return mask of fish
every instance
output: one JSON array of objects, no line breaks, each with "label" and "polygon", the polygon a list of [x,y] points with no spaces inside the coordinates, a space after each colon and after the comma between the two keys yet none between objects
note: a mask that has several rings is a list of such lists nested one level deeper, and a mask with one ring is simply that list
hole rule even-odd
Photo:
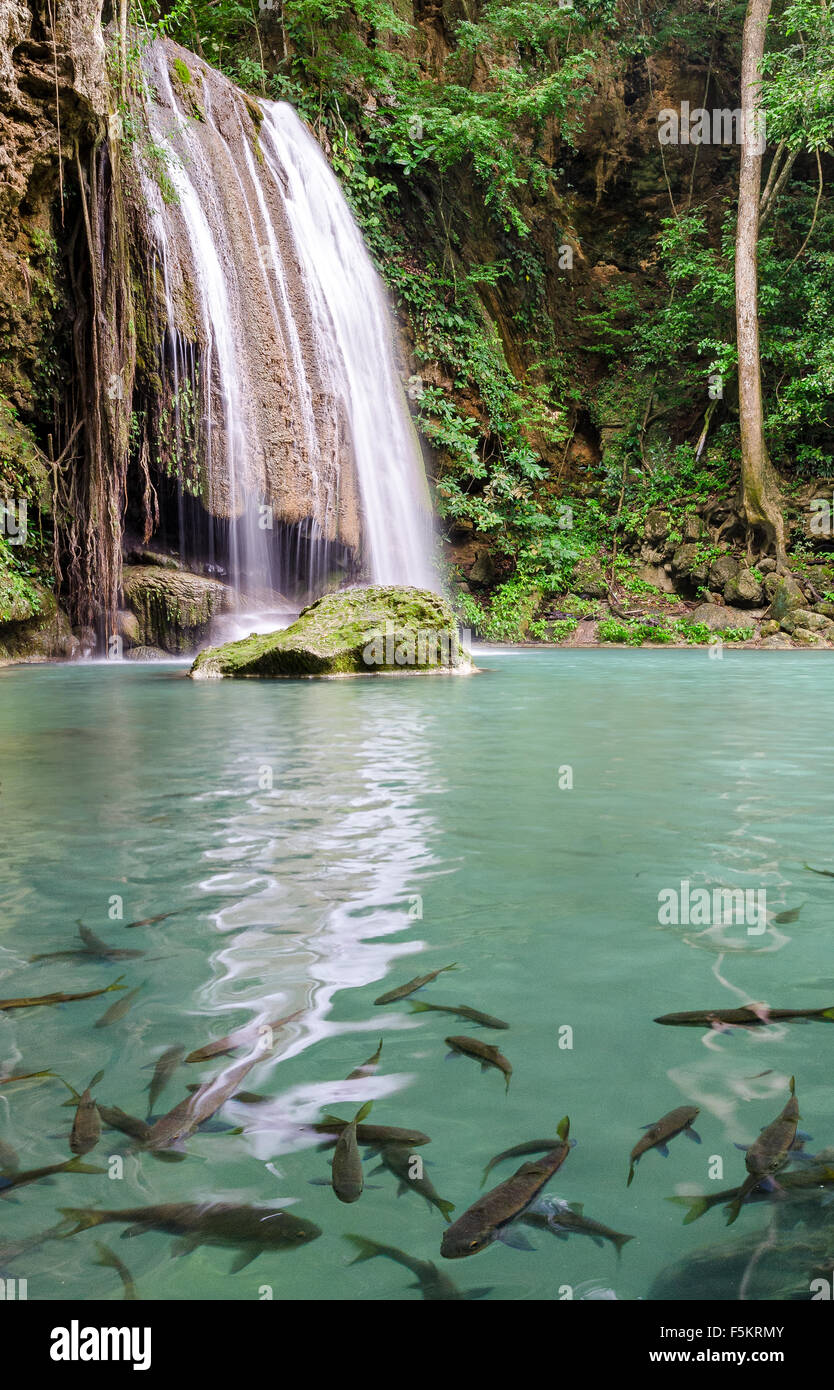
[{"label": "fish", "polygon": [[74,1154],[82,1155],[92,1150],[98,1143],[101,1132],[101,1119],[89,1086],[82,1095],[78,1104],[69,1142],[70,1149]]},{"label": "fish", "polygon": [[379,1045],[375,1053],[362,1064],[351,1072],[346,1079],[349,1081],[372,1075],[377,1069],[384,1041],[380,1039]]},{"label": "fish", "polygon": [[148,1087],[149,1094],[148,1107],[148,1113],[152,1112],[156,1101],[167,1085],[174,1072],[183,1060],[185,1053],[185,1046],[173,1046],[164,1051],[156,1063],[153,1076]]},{"label": "fish", "polygon": [[111,1210],[83,1208],[60,1208],[62,1216],[75,1221],[76,1225],[69,1235],[106,1223],[122,1224],[127,1227],[121,1238],[131,1238],[153,1230],[176,1236],[173,1254],[185,1254],[205,1244],[238,1248],[240,1253],[233,1263],[230,1272],[237,1272],[263,1252],[293,1249],[318,1238],[322,1232],[314,1223],[292,1214],[285,1209],[221,1203],[174,1203]]},{"label": "fish", "polygon": [[107,1027],[121,1020],[128,1012],[133,1002],[144,986],[139,985],[109,1007],[107,1011],[95,1022],[94,1027],[99,1028]]},{"label": "fish", "polygon": [[505,1078],[505,1092],[508,1091],[513,1068],[496,1046],[461,1035],[456,1035],[445,1038],[447,1045],[451,1047],[453,1051],[470,1057],[480,1062],[482,1071],[492,1066],[502,1072]]},{"label": "fish", "polygon": [[240,1081],[256,1064],[264,1060],[271,1048],[260,1045],[247,1057],[229,1066],[214,1079],[204,1083],[195,1091],[152,1125],[150,1132],[143,1141],[143,1147],[150,1151],[161,1150],[180,1144],[202,1123],[213,1116],[238,1088]]},{"label": "fish", "polygon": [[159,914],[143,919],[136,920],[125,924],[125,929],[144,927],[155,924],[177,914],[175,910]]},{"label": "fish", "polygon": [[30,957],[30,963],[50,959],[63,959],[94,958],[108,961],[137,958],[144,955],[145,951],[118,948],[110,946],[79,922],[79,935],[84,943],[83,947],[54,952],[40,953]]},{"label": "fish", "polygon": [[26,1170],[10,1176],[6,1175],[0,1176],[0,1197],[5,1197],[12,1189],[38,1181],[43,1178],[62,1172],[78,1172],[90,1174],[104,1174],[107,1170],[103,1168],[83,1163],[81,1156],[77,1155],[69,1159],[58,1163],[35,1169]]},{"label": "fish", "polygon": [[798,920],[800,915],[802,904],[794,909],[787,909],[774,915],[773,921],[778,924],[785,924],[794,922]]},{"label": "fish", "polygon": [[225,1054],[252,1042],[264,1034],[259,1032],[261,1028],[267,1028],[273,1033],[283,1026],[295,1020],[305,1012],[303,1008],[286,1017],[264,1025],[250,1024],[216,1041],[194,1050],[185,1057],[185,1063],[193,1063],[211,1059],[216,1056]]},{"label": "fish", "polygon": [[123,1285],[125,1301],[136,1301],[138,1296],[132,1276],[126,1266],[110,1248],[102,1242],[96,1242],[96,1247],[99,1257],[92,1263],[116,1270]]},{"label": "fish", "polygon": [[0,1273],[14,1260],[37,1249],[48,1240],[57,1239],[67,1233],[67,1222],[63,1221],[35,1235],[17,1241],[4,1244],[0,1244]]},{"label": "fish", "polygon": [[834,1006],[814,1009],[789,1009],[771,1008],[765,1005],[735,1008],[673,1013],[654,1018],[656,1023],[677,1026],[687,1026],[708,1028],[723,1025],[751,1027],[767,1025],[771,1023],[805,1019],[834,1021]]},{"label": "fish", "polygon": [[535,1161],[527,1161],[508,1179],[482,1196],[445,1230],[441,1244],[441,1257],[449,1259],[463,1258],[476,1254],[498,1239],[524,1249],[531,1247],[521,1233],[509,1230],[511,1224],[527,1211],[546,1184],[562,1166],[572,1147],[569,1138],[569,1120],[566,1115],[557,1127],[559,1142],[551,1151]]},{"label": "fish", "polygon": [[700,1143],[700,1137],[691,1127],[699,1112],[699,1108],[690,1106],[681,1106],[671,1111],[652,1124],[644,1127],[646,1132],[631,1151],[627,1186],[631,1185],[634,1177],[636,1164],[644,1153],[655,1147],[664,1157],[668,1155],[667,1142],[685,1131],[694,1142]]},{"label": "fish", "polygon": [[397,1001],[415,992],[438,977],[442,973],[457,968],[457,963],[453,963],[420,977],[416,977],[405,984],[387,992],[374,1000],[374,1005],[383,1005]]},{"label": "fish", "polygon": [[549,1201],[542,1199],[539,1209],[527,1211],[520,1219],[523,1223],[537,1229],[548,1230],[558,1237],[565,1239],[571,1234],[583,1234],[588,1236],[601,1247],[606,1239],[614,1245],[619,1255],[627,1242],[635,1238],[631,1235],[619,1233],[604,1225],[584,1216],[583,1203],[567,1203],[556,1199]]},{"label": "fish", "polygon": [[[430,1137],[419,1131],[390,1126],[358,1124],[357,1129],[357,1140],[361,1147],[367,1146],[373,1149],[380,1149],[384,1144],[403,1143],[415,1148],[431,1142]],[[349,1122],[338,1117],[327,1115],[325,1120],[310,1127],[314,1132],[338,1137]],[[336,1143],[335,1137],[329,1142]],[[329,1143],[322,1147],[330,1147]]]},{"label": "fish", "polygon": [[127,1114],[118,1107],[107,1107],[99,1103],[98,1109],[102,1122],[108,1127],[119,1131],[135,1139],[144,1140],[150,1134],[151,1126],[144,1120]]},{"label": "fish", "polygon": [[332,1161],[332,1187],[338,1199],[345,1203],[352,1203],[358,1200],[362,1193],[364,1185],[362,1162],[358,1147],[356,1129],[359,1122],[364,1120],[371,1111],[372,1102],[367,1102],[344,1128],[338,1138]]},{"label": "fish", "polygon": [[501,1162],[507,1159],[519,1157],[534,1153],[547,1152],[556,1147],[559,1142],[558,1137],[548,1139],[538,1139],[519,1144],[496,1155],[490,1160],[484,1171],[481,1187],[483,1187],[491,1170]]},{"label": "fish", "polygon": [[761,1184],[773,1184],[773,1175],[786,1163],[795,1140],[799,1116],[798,1104],[795,1093],[795,1078],[790,1077],[790,1096],[779,1116],[762,1130],[758,1137],[748,1148],[745,1157],[745,1162],[749,1175],[729,1205],[727,1225],[734,1223],[748,1194]]},{"label": "fish", "polygon": [[372,1258],[383,1257],[403,1266],[416,1276],[416,1283],[408,1287],[420,1289],[424,1301],[439,1301],[470,1300],[482,1297],[491,1292],[491,1288],[482,1288],[461,1292],[447,1275],[432,1262],[418,1259],[395,1247],[383,1244],[360,1235],[346,1234],[344,1238],[353,1244],[359,1252],[350,1263],[355,1264]]},{"label": "fish", "polygon": [[[116,990],[121,990],[125,988],[121,981],[125,976],[120,976],[114,983],[98,989],[81,993],[70,993],[58,992],[37,996],[0,999],[0,1012],[13,1009],[53,1005],[92,998]],[[32,1075],[38,1075],[46,1073],[36,1073]]]},{"label": "fish", "polygon": [[20,1163],[19,1157],[15,1149],[9,1144],[0,1139],[0,1175],[5,1176],[12,1176],[19,1171]]},{"label": "fish", "polygon": [[[440,1197],[430,1180],[424,1173],[422,1160],[413,1154],[409,1145],[388,1143],[378,1151],[381,1162],[378,1168],[372,1170],[372,1175],[387,1169],[398,1179],[398,1197],[411,1189],[415,1191],[440,1212],[446,1222],[450,1221],[450,1213],[456,1209],[454,1203]],[[417,1167],[416,1173],[411,1173],[416,1160]]]},{"label": "fish", "polygon": [[14,1083],[31,1079],[50,1077],[57,1077],[57,1074],[50,1070],[44,1070],[31,1073],[25,1073],[8,1076],[0,1079],[0,1088]]},{"label": "fish", "polygon": [[[816,1165],[780,1174],[778,1186],[788,1193],[796,1193],[803,1196],[814,1190],[834,1184],[834,1168],[826,1164],[821,1166]],[[683,1224],[690,1224],[716,1206],[729,1205],[740,1196],[741,1185],[714,1193],[695,1195],[676,1195],[665,1200],[688,1208]],[[749,1189],[746,1201],[773,1200],[774,1192],[760,1185]]]},{"label": "fish", "polygon": [[491,1029],[507,1029],[511,1026],[502,1020],[468,1006],[446,1006],[420,1001],[413,1001],[411,1008],[412,1013],[418,1013],[428,1011],[439,1011],[456,1015],[465,1019],[479,1026]]},{"label": "fish", "polygon": [[803,867],[808,870],[816,874],[834,878],[834,871],[821,869],[816,869],[804,862]]}]

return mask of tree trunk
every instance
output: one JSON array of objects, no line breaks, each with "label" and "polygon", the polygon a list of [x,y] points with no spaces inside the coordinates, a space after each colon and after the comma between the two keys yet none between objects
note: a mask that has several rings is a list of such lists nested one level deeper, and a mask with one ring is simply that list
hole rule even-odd
[{"label": "tree trunk", "polygon": [[758,315],[758,245],[762,163],[764,137],[757,123],[761,79],[760,72],[771,0],[748,0],[743,34],[741,76],[742,145],[741,150],[735,266],[736,315],[741,453],[741,488],[740,511],[748,530],[748,553],[751,557],[759,549],[774,550],[779,568],[786,566],[784,527],[778,483],[767,450],[764,434]]}]

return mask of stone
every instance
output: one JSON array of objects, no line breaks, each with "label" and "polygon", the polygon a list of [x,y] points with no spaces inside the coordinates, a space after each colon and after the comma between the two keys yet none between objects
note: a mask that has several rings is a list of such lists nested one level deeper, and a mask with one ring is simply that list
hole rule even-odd
[{"label": "stone", "polygon": [[794,609],[789,616],[795,627],[801,627],[810,631],[822,633],[834,628],[834,621],[812,610]]},{"label": "stone", "polygon": [[770,555],[760,560],[757,566],[761,573],[766,575],[775,571],[776,569],[776,559]]},{"label": "stone", "polygon": [[681,530],[684,541],[698,541],[703,535],[705,530],[704,525],[700,517],[693,513],[689,513],[683,519]]},{"label": "stone", "polygon": [[[807,601],[799,584],[792,576],[786,575],[781,576],[767,575],[765,583],[765,591],[771,599],[771,606],[769,616],[779,621],[787,615],[793,608],[805,608]],[[771,579],[775,579],[775,584],[770,584]]]},{"label": "stone", "polygon": [[673,571],[690,586],[695,587],[706,584],[709,571],[709,565],[702,553],[702,548],[700,544],[693,542],[687,542],[676,549],[672,558]]},{"label": "stone", "polygon": [[733,555],[725,554],[717,557],[710,565],[708,579],[710,590],[722,592],[725,586],[738,572],[740,568],[740,563]]},{"label": "stone", "polygon": [[495,566],[491,554],[486,550],[480,550],[467,576],[470,583],[485,586],[490,585],[495,577]]},{"label": "stone", "polygon": [[264,635],[255,635],[224,646],[202,651],[189,672],[194,679],[259,677],[274,678],[289,677],[374,675],[386,672],[426,673],[444,671],[465,673],[474,670],[469,654],[460,647],[456,617],[445,600],[430,591],[406,586],[354,586],[326,595],[304,610],[289,628]]},{"label": "stone", "polygon": [[712,631],[719,631],[723,629],[734,629],[751,627],[756,626],[747,614],[736,609],[712,603],[704,603],[695,608],[689,616],[691,622],[705,625]]},{"label": "stone", "polygon": [[803,645],[816,645],[819,641],[818,635],[811,631],[801,626],[796,626],[792,634],[794,642]]},{"label": "stone", "polygon": [[653,507],[648,510],[645,520],[643,535],[646,540],[654,542],[663,540],[668,536],[671,524],[668,512],[658,507]]},{"label": "stone", "polygon": [[572,588],[575,593],[583,597],[598,598],[608,598],[608,587],[601,564],[595,556],[582,556],[576,564],[572,581]]},{"label": "stone", "polygon": [[834,603],[824,601],[814,605],[814,612],[820,614],[834,620]]},{"label": "stone", "polygon": [[755,607],[761,604],[763,599],[763,591],[762,584],[749,569],[741,568],[737,573],[727,580],[723,590],[724,599],[729,604],[744,607]]},{"label": "stone", "polygon": [[153,661],[166,661],[171,659],[169,654],[159,648],[151,646],[137,645],[124,652],[124,660],[140,662]]},{"label": "stone", "polygon": [[140,627],[138,617],[129,610],[118,610],[115,616],[115,625],[117,634],[122,638],[127,645],[137,645],[140,641]]},{"label": "stone", "polygon": [[637,578],[646,583],[650,584],[662,592],[671,593],[675,592],[673,583],[665,565],[646,563],[637,567],[636,574]]},{"label": "stone", "polygon": [[35,597],[35,604],[28,600],[21,607],[20,611],[26,610],[28,617],[23,620],[0,621],[0,653],[6,659],[16,660],[37,659],[72,659],[80,654],[80,643],[73,633],[68,617],[59,606],[56,598],[52,591],[30,580],[30,587]]},{"label": "stone", "polygon": [[760,627],[760,635],[763,637],[767,637],[773,635],[779,631],[779,623],[775,620],[765,620]]},{"label": "stone", "polygon": [[218,614],[231,611],[236,607],[236,597],[232,589],[216,580],[184,571],[175,571],[153,566],[124,567],[123,586],[125,599],[138,621],[136,645],[158,647],[171,654],[177,655],[193,652],[208,638],[212,619]]}]

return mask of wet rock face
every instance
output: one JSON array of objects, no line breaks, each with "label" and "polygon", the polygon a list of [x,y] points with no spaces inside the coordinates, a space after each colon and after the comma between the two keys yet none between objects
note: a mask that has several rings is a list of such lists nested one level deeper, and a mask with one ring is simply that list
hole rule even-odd
[{"label": "wet rock face", "polygon": [[446,601],[430,591],[402,586],[379,586],[366,588],[354,587],[326,595],[301,613],[297,621],[285,630],[263,636],[259,635],[200,653],[190,673],[196,679],[259,677],[337,676],[394,672],[468,671],[473,669],[469,655],[460,647],[456,620]]},{"label": "wet rock face", "polygon": [[160,649],[164,652],[176,655],[193,652],[208,638],[212,620],[217,615],[231,610],[236,602],[234,592],[227,586],[201,575],[154,566],[129,566],[124,569],[124,590],[125,600],[138,625],[131,630],[130,637],[135,647]]}]

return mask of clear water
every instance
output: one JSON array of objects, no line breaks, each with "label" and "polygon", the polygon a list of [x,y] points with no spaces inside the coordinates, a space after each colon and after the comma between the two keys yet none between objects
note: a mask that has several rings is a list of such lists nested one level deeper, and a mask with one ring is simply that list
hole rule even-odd
[{"label": "clear water", "polygon": [[[618,1263],[613,1247],[532,1232],[533,1254],[496,1244],[472,1259],[441,1265],[463,1290],[490,1285],[492,1299],[537,1299],[612,1289],[620,1299],[646,1299],[664,1268],[708,1245],[796,1239],[765,1204],[748,1207],[729,1231],[720,1210],[687,1227],[667,1197],[680,1190],[731,1186],[745,1175],[739,1150],[782,1108],[792,1073],[813,1151],[832,1142],[828,1024],[801,1024],[718,1037],[654,1024],[658,1013],[765,999],[775,1005],[834,1004],[830,927],[834,881],[808,872],[802,862],[833,869],[830,727],[831,664],[817,653],[742,653],[585,651],[487,654],[480,677],[321,682],[189,682],[181,665],[16,667],[0,673],[3,847],[0,996],[99,988],[121,973],[142,991],[123,1022],[92,1028],[116,995],[0,1016],[2,1071],[57,1067],[79,1090],[102,1067],[99,1100],[144,1115],[150,1062],[174,1043],[194,1048],[246,1021],[306,1010],[243,1084],[272,1098],[258,1107],[228,1103],[221,1117],[244,1133],[204,1132],[188,1141],[188,1161],[165,1164],[146,1154],[127,1160],[123,1178],[67,1174],[22,1189],[0,1205],[0,1246],[53,1225],[59,1207],[209,1199],[284,1203],[322,1226],[322,1238],[290,1254],[267,1254],[230,1276],[231,1251],[208,1247],[174,1259],[164,1233],[122,1240],[117,1224],[48,1244],[8,1265],[8,1274],[29,1278],[29,1298],[121,1298],[116,1273],[92,1263],[101,1237],[124,1259],[145,1299],[256,1299],[265,1284],[281,1299],[420,1298],[406,1270],[382,1258],[353,1266],[346,1231],[438,1260],[443,1218],[383,1172],[351,1208],[310,1179],[328,1177],[328,1159],[299,1128],[325,1108],[346,1115],[373,1098],[373,1121],[426,1130],[433,1185],[462,1212],[478,1195],[483,1165],[498,1150],[551,1132],[567,1112],[577,1145],[547,1191],[585,1206],[586,1214],[634,1237]],[[757,935],[658,925],[658,892],[688,879],[695,885],[766,887],[770,913],[803,904],[799,919]],[[0,1134],[28,1168],[62,1160],[73,1113],[58,1082],[0,1088]],[[472,1005],[510,1021],[509,1031],[487,1034],[451,1016],[371,1003],[385,989],[453,961],[459,966],[416,997]],[[701,1147],[676,1138],[667,1159],[648,1153],[627,1190],[628,1154],[642,1126],[684,1102],[700,1105]],[[125,963],[27,962],[30,954],[71,948],[78,918],[109,942],[148,953]],[[515,1067],[508,1095],[499,1073],[445,1057],[450,1032],[497,1042]],[[164,1111],[225,1063],[182,1066],[157,1106]],[[342,1081],[384,1038],[381,1070],[370,1080]],[[686,1288],[691,1297],[733,1297],[693,1266]],[[89,1162],[122,1151],[122,1140],[108,1131]],[[724,1158],[724,1182],[707,1182],[709,1157]],[[127,931],[124,923],[166,912],[166,920]],[[123,898],[123,920],[107,918],[112,894]],[[559,1047],[561,1025],[573,1028],[573,1049]],[[558,787],[564,767],[572,767],[573,789]]]}]

